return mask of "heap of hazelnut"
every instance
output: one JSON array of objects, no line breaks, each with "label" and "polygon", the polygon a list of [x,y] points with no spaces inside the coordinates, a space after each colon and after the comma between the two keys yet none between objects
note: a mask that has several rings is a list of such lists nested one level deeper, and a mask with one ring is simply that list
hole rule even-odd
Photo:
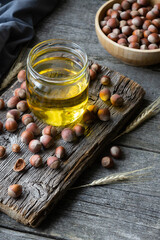
[{"label": "heap of hazelnut", "polygon": [[156,49],[160,48],[160,3],[155,4],[154,6],[150,6],[148,0],[124,0],[120,3],[115,3],[112,8],[108,9],[104,18],[100,23],[103,33],[109,38],[120,45],[131,48],[146,50]]}]

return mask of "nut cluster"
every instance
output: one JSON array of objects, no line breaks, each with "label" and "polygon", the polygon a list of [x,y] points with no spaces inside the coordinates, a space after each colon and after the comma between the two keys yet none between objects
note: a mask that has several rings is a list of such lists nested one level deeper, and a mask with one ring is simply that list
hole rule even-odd
[{"label": "nut cluster", "polygon": [[149,50],[156,49],[160,48],[160,3],[154,5],[153,7],[149,5],[148,0],[134,0],[132,1],[128,0],[124,0],[120,3],[122,4],[118,3],[113,4],[112,8],[108,9],[104,18],[100,23],[100,25],[104,34],[113,41],[118,43],[118,44],[126,47],[145,50]]}]

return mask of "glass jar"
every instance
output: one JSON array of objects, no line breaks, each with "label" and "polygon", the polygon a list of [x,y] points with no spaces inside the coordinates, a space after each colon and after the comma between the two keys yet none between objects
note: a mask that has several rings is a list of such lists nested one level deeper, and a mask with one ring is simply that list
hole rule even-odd
[{"label": "glass jar", "polygon": [[51,39],[40,43],[34,47],[33,47],[28,56],[27,61],[27,101],[30,108],[33,113],[41,120],[50,125],[59,126],[63,126],[75,121],[77,119],[82,115],[85,109],[88,99],[89,76],[88,61],[87,56],[85,52],[81,47],[74,43],[69,41],[56,39]]}]

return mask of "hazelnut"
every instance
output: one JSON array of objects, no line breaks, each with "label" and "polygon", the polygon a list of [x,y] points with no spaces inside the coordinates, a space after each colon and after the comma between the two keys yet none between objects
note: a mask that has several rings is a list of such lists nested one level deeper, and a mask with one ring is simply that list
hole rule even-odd
[{"label": "hazelnut", "polygon": [[0,120],[0,133],[3,129],[3,124]]},{"label": "hazelnut", "polygon": [[154,8],[158,9],[160,12],[160,3],[158,3],[154,5]]},{"label": "hazelnut", "polygon": [[128,1],[124,0],[121,2],[121,6],[123,10],[125,10],[130,9],[131,5]]},{"label": "hazelnut", "polygon": [[158,45],[154,43],[152,45],[151,43],[148,47],[149,50],[158,49]]},{"label": "hazelnut", "polygon": [[29,144],[32,139],[33,141],[34,136],[33,132],[32,132],[28,130],[27,130],[23,132],[22,131],[21,137],[21,141],[26,144]]},{"label": "hazelnut", "polygon": [[[135,17],[140,15],[139,11],[133,10],[133,12],[132,10],[130,14],[132,18],[136,18]],[[132,23],[132,19],[130,19],[131,21]],[[131,23],[130,25],[132,25]]]},{"label": "hazelnut", "polygon": [[29,123],[34,122],[33,116],[30,114],[24,114],[22,117],[22,122],[24,125],[28,125]]},{"label": "hazelnut", "polygon": [[155,24],[153,25],[159,29],[160,29],[160,18],[156,19],[154,19],[152,20],[152,24]]},{"label": "hazelnut", "polygon": [[[111,82],[111,80],[109,76],[105,75],[103,75],[100,80],[101,84],[105,86],[109,86]],[[119,40],[118,39],[118,41],[119,41]]]},{"label": "hazelnut", "polygon": [[133,35],[135,35],[139,37],[137,38],[142,38],[143,36],[143,30],[139,29],[137,29],[133,31]]},{"label": "hazelnut", "polygon": [[7,131],[12,132],[16,131],[18,127],[18,125],[16,121],[12,118],[8,118],[5,123],[5,127]]},{"label": "hazelnut", "polygon": [[104,157],[101,159],[101,165],[105,168],[112,168],[114,166],[114,162],[112,158],[108,156]]},{"label": "hazelnut", "polygon": [[140,46],[140,49],[143,50],[147,50],[148,49],[147,45],[144,44]]},{"label": "hazelnut", "polygon": [[83,125],[79,123],[77,123],[73,128],[74,131],[77,137],[80,137],[84,135],[85,129]]},{"label": "hazelnut", "polygon": [[119,27],[122,28],[122,27],[127,25],[127,21],[125,20],[121,20],[119,23]]},{"label": "hazelnut", "polygon": [[18,172],[23,171],[26,165],[26,161],[25,163],[24,159],[21,158],[17,160],[13,168],[14,171]]},{"label": "hazelnut", "polygon": [[139,43],[133,42],[132,41],[129,45],[129,48],[139,49],[140,47]]},{"label": "hazelnut", "polygon": [[160,40],[160,38],[157,33],[153,33],[148,36],[148,41],[151,43],[158,43]]},{"label": "hazelnut", "polygon": [[26,126],[26,130],[28,130],[32,132],[33,132],[34,135],[37,136],[39,135],[41,131],[40,130],[36,123],[32,122],[30,123]]},{"label": "hazelnut", "polygon": [[21,88],[25,90],[27,90],[26,81],[23,81],[20,87]]},{"label": "hazelnut", "polygon": [[148,27],[148,30],[152,33],[158,33],[158,29],[152,24]]},{"label": "hazelnut", "polygon": [[110,149],[110,153],[112,156],[113,157],[117,159],[119,159],[120,158],[122,154],[121,149],[117,146],[112,146]]},{"label": "hazelnut", "polygon": [[[107,35],[110,33],[111,33],[111,28],[106,25],[102,28],[103,33]],[[93,68],[92,70],[96,72],[95,68],[94,70]]]},{"label": "hazelnut", "polygon": [[56,157],[62,159],[60,158],[64,158],[66,153],[65,152],[65,148],[62,146],[60,146],[56,148],[55,153]]},{"label": "hazelnut", "polygon": [[31,159],[29,160],[31,165],[37,168],[38,166],[39,168],[42,164],[42,159],[40,155],[36,154],[37,155],[33,155],[29,158]]},{"label": "hazelnut", "polygon": [[128,19],[130,20],[127,20],[127,23],[130,27],[132,24],[132,19]]},{"label": "hazelnut", "polygon": [[13,144],[12,147],[12,151],[16,153],[20,152],[20,145],[18,144]]},{"label": "hazelnut", "polygon": [[100,22],[100,26],[103,28],[107,23],[107,21],[105,20],[101,21]]},{"label": "hazelnut", "polygon": [[132,9],[131,7],[132,11],[134,10],[137,10],[142,6],[136,2],[132,4]]},{"label": "hazelnut", "polygon": [[14,185],[10,185],[8,188],[8,195],[11,197],[15,198],[19,197],[22,193],[22,186],[18,184],[12,184]]},{"label": "hazelnut", "polygon": [[148,20],[152,20],[156,18],[156,16],[154,12],[153,11],[149,11],[146,15],[146,17]]},{"label": "hazelnut", "polygon": [[64,128],[61,133],[62,139],[66,142],[72,142],[76,139],[76,135],[74,131],[72,129],[68,128]]},{"label": "hazelnut", "polygon": [[145,20],[142,26],[142,27],[144,30],[148,30],[148,28],[151,24],[152,23],[151,20]]},{"label": "hazelnut", "polygon": [[108,38],[115,42],[119,41],[118,40],[118,38],[117,34],[113,33],[111,33],[107,35]]},{"label": "hazelnut", "polygon": [[0,159],[4,157],[6,153],[6,148],[4,146],[0,146]]},{"label": "hazelnut", "polygon": [[143,7],[143,8],[138,9],[139,14],[142,16],[146,16],[146,15],[148,11],[148,9]]},{"label": "hazelnut", "polygon": [[7,120],[8,118],[12,118],[17,121],[17,119],[18,121],[20,117],[20,113],[17,109],[13,109],[9,111],[8,111],[6,115]]},{"label": "hazelnut", "polygon": [[120,95],[116,94],[115,94],[111,96],[110,100],[112,105],[116,107],[118,107],[122,106],[124,101],[122,97]]},{"label": "hazelnut", "polygon": [[90,105],[87,107],[87,111],[88,109],[92,114],[96,115],[98,111],[99,108],[95,105]]},{"label": "hazelnut", "polygon": [[118,10],[116,11],[120,10],[121,12],[122,9],[120,4],[119,3],[115,3],[114,5],[113,3],[113,8],[112,6],[113,10]]},{"label": "hazelnut", "polygon": [[57,133],[57,131],[55,127],[53,126],[46,126],[42,131],[42,135],[49,135],[53,137],[55,137]]},{"label": "hazelnut", "polygon": [[57,169],[60,167],[60,161],[56,156],[52,156],[48,158],[47,161],[47,165],[51,168],[56,170]]},{"label": "hazelnut", "polygon": [[26,71],[24,70],[22,70],[18,73],[17,78],[19,82],[22,82],[26,80]]},{"label": "hazelnut", "polygon": [[132,30],[133,31],[137,29],[139,27],[134,26],[136,25],[131,25],[130,27]]},{"label": "hazelnut", "polygon": [[26,91],[24,89],[20,88],[16,88],[14,91],[14,96],[17,96],[21,99],[25,99],[26,97]]},{"label": "hazelnut", "polygon": [[130,35],[132,36],[128,37],[128,41],[129,43],[133,42],[137,42],[138,44],[139,40],[139,37],[136,35]]},{"label": "hazelnut", "polygon": [[148,40],[146,39],[148,38],[142,38],[141,40],[141,44],[144,45],[148,46],[150,44]]},{"label": "hazelnut", "polygon": [[129,20],[131,15],[129,15],[131,14],[125,11],[123,12],[121,12],[120,15],[121,19],[124,20]]},{"label": "hazelnut", "polygon": [[36,153],[40,151],[41,150],[41,146],[42,146],[40,141],[36,139],[34,139],[30,141],[29,144],[29,149],[32,153]]},{"label": "hazelnut", "polygon": [[0,110],[2,110],[3,109],[5,104],[4,105],[4,101],[1,97],[0,102]]},{"label": "hazelnut", "polygon": [[89,69],[90,75],[90,79],[91,81],[96,79],[97,74],[96,73],[96,72],[91,69]]},{"label": "hazelnut", "polygon": [[102,89],[99,93],[99,97],[102,99],[100,100],[106,101],[110,99],[111,93],[109,89],[107,88]]},{"label": "hazelnut", "polygon": [[143,6],[147,6],[148,4],[148,0],[137,0],[137,3]]},{"label": "hazelnut", "polygon": [[27,101],[23,100],[19,102],[18,102],[17,106],[16,106],[19,111],[24,112],[27,110],[28,110],[28,106]]},{"label": "hazelnut", "polygon": [[120,33],[120,29],[116,28],[111,31],[117,35],[121,34]]},{"label": "hazelnut", "polygon": [[151,11],[155,14],[155,17],[158,17],[159,15],[159,10],[157,8],[153,8]]},{"label": "hazelnut", "polygon": [[15,108],[18,102],[20,101],[19,97],[15,96],[14,96],[10,98],[7,103],[7,107],[10,108]]},{"label": "hazelnut", "polygon": [[119,39],[123,38],[127,39],[127,36],[124,34],[122,33],[118,35]]},{"label": "hazelnut", "polygon": [[44,148],[49,148],[53,143],[53,138],[51,136],[47,135],[42,135],[40,138],[40,142],[41,142]]},{"label": "hazelnut", "polygon": [[117,18],[112,18],[108,20],[107,25],[109,27],[113,29],[119,27],[119,22]]},{"label": "hazelnut", "polygon": [[87,124],[88,124],[92,123],[95,119],[95,117],[93,113],[86,109],[83,114],[83,122]]},{"label": "hazelnut", "polygon": [[113,10],[111,14],[111,18],[117,18],[117,20],[120,16],[120,14],[117,10]]},{"label": "hazelnut", "polygon": [[125,26],[123,27],[122,28],[122,33],[128,36],[132,34],[132,30],[129,26]]},{"label": "hazelnut", "polygon": [[143,19],[142,21],[141,17],[137,16],[132,19],[132,24],[138,27],[141,27],[143,23]]},{"label": "hazelnut", "polygon": [[97,114],[99,119],[102,121],[106,121],[110,120],[110,112],[108,108],[102,108],[104,109],[99,109]]},{"label": "hazelnut", "polygon": [[106,14],[107,16],[111,16],[111,14],[113,10],[114,9],[109,8],[111,9],[108,9]]},{"label": "hazelnut", "polygon": [[144,33],[143,33],[145,38],[149,38],[147,37],[152,33],[148,30],[145,30]]},{"label": "hazelnut", "polygon": [[91,66],[91,69],[96,72],[100,72],[101,70],[101,66],[99,64],[95,63],[94,62]]}]

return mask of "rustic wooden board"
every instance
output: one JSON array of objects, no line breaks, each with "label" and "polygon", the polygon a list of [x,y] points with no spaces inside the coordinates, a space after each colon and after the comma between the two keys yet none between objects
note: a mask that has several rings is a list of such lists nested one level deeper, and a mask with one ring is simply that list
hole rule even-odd
[{"label": "rustic wooden board", "polygon": [[[38,225],[45,217],[50,210],[54,207],[57,202],[78,177],[87,166],[93,162],[102,150],[106,148],[106,147],[125,125],[135,112],[141,103],[144,94],[144,90],[140,85],[116,72],[115,72],[103,67],[102,71],[94,82],[90,85],[90,103],[94,103],[100,107],[109,106],[111,113],[111,120],[108,122],[103,122],[97,121],[91,126],[87,127],[85,137],[74,143],[65,143],[58,135],[55,142],[54,146],[48,150],[40,151],[44,161],[44,167],[35,170],[29,163],[29,159],[32,154],[28,150],[25,145],[22,145],[22,150],[20,154],[11,153],[10,139],[13,135],[19,136],[24,129],[22,123],[19,124],[19,129],[16,134],[5,132],[0,136],[0,145],[5,145],[7,148],[7,158],[6,158],[0,162],[0,167],[1,171],[0,178],[0,209],[7,214],[18,221],[33,227]],[[99,90],[103,87],[100,85],[99,78],[104,74],[109,74],[112,81],[112,85],[110,88],[112,93],[116,92],[123,96],[124,100],[124,106],[121,108],[112,107],[110,103],[105,103],[100,100],[98,94]],[[46,160],[48,156],[54,154],[55,146],[63,145],[67,150],[67,157],[66,161],[62,162],[60,170],[53,170],[48,168],[46,164]],[[23,187],[23,195],[17,200],[10,198],[7,194],[7,190],[8,186],[15,183],[20,183]],[[12,170],[12,168],[16,160],[20,156],[26,160],[27,164],[26,171],[21,173],[17,173]],[[7,101],[19,83],[15,83],[12,87],[3,94],[3,98]],[[4,122],[6,111],[2,111],[0,119]],[[41,129],[44,127],[44,124],[36,120]]]}]

